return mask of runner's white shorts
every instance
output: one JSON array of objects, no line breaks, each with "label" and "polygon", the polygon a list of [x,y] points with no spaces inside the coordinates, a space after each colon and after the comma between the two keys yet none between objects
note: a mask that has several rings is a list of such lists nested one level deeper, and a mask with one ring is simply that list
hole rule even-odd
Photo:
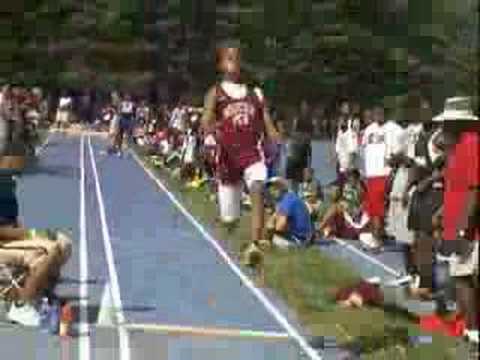
[{"label": "runner's white shorts", "polygon": [[[231,222],[237,220],[240,216],[243,185],[241,182],[237,184],[218,184],[218,200],[221,220],[225,222]],[[250,188],[254,182],[259,181],[265,182],[267,179],[267,167],[263,161],[259,161],[246,168],[243,175],[245,184]]]}]

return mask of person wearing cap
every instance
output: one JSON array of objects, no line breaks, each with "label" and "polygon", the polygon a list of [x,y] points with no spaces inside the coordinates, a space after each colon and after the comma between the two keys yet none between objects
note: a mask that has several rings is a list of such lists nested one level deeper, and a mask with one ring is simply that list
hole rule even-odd
[{"label": "person wearing cap", "polygon": [[313,226],[308,208],[303,200],[295,193],[289,190],[289,185],[286,179],[278,177],[274,177],[267,182],[268,189],[273,199],[275,199],[276,205],[275,211],[268,222],[267,229],[273,233],[272,244],[280,248],[289,248],[293,246],[300,246],[305,245],[311,242],[313,238]]},{"label": "person wearing cap", "polygon": [[444,160],[443,131],[441,123],[431,121],[433,117],[429,100],[418,94],[412,94],[407,101],[407,116],[412,123],[407,128],[407,156],[410,161],[409,178],[403,197],[403,203],[408,206],[407,228],[413,235],[413,242],[405,247],[405,257],[408,275],[405,279],[410,278],[410,295],[428,300],[432,297],[434,268],[433,258],[434,238],[434,223],[432,218],[436,217],[443,203],[443,174]]},{"label": "person wearing cap", "polygon": [[465,335],[469,341],[478,343],[478,249],[480,237],[479,211],[480,169],[479,159],[480,151],[480,125],[479,118],[473,114],[471,107],[471,99],[467,97],[454,97],[446,100],[444,111],[433,120],[443,123],[445,145],[447,153],[447,159],[444,180],[445,184],[443,212],[443,238],[445,243],[455,251],[457,261],[451,262],[450,273],[455,279],[457,304],[459,312],[465,317],[466,321]]}]

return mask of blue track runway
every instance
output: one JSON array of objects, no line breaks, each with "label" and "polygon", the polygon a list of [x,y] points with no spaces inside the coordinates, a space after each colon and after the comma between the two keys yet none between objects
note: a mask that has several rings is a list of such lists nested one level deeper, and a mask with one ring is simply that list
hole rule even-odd
[{"label": "blue track runway", "polygon": [[[79,307],[81,289],[87,292],[86,303],[87,317],[77,317],[84,326],[88,324],[89,336],[80,336],[65,343],[36,332],[9,327],[0,327],[0,342],[5,352],[14,355],[23,350],[21,359],[168,359],[176,360],[215,359],[257,359],[288,360],[309,359],[291,337],[282,339],[192,335],[188,333],[172,335],[164,326],[181,326],[199,329],[228,329],[234,331],[249,330],[267,334],[286,335],[285,324],[281,325],[275,315],[285,316],[290,311],[270,293],[265,297],[275,310],[273,314],[243,281],[201,231],[147,175],[131,156],[120,158],[102,155],[107,142],[102,138],[85,136],[82,167],[81,137],[51,134],[48,144],[37,165],[21,178],[18,189],[22,216],[27,226],[37,228],[56,227],[72,229],[76,252],[67,267],[59,290]],[[319,247],[319,251],[350,261],[364,277],[376,275],[388,280],[403,269],[401,258],[396,251],[389,251],[379,256],[364,254],[354,242],[338,243]],[[325,184],[333,180],[336,174],[328,160],[326,143],[315,143],[313,165],[320,180]],[[80,211],[82,172],[85,178],[83,199],[85,203],[84,222],[86,257],[80,253],[82,215]],[[34,354],[13,345],[26,338],[38,350]],[[126,324],[138,325],[136,329],[115,326],[115,321],[123,319]],[[322,353],[323,359],[336,359],[338,353]],[[82,261],[88,263],[87,274],[80,274]],[[294,331],[300,328],[293,319],[288,318]],[[163,327],[161,331],[144,330],[158,325]]]},{"label": "blue track runway", "polygon": [[[76,252],[65,271],[60,293],[78,304],[81,284],[86,284],[88,293],[89,348],[87,353],[78,337],[69,343],[67,351],[61,349],[59,342],[32,331],[22,331],[32,341],[44,343],[45,353],[39,358],[52,359],[69,354],[68,358],[129,359],[293,359],[309,359],[302,355],[298,344],[287,336],[285,329],[242,281],[192,223],[153,182],[131,156],[120,158],[102,155],[106,142],[100,137],[85,138],[84,146],[85,200],[85,229],[88,258],[88,275],[85,280],[80,277],[80,244],[76,244]],[[40,228],[52,227],[71,228],[75,241],[80,238],[80,221],[81,137],[52,134],[47,147],[38,164],[22,177],[19,186],[22,216],[26,226]],[[122,314],[126,323],[141,326],[172,326],[193,328],[197,331],[226,329],[227,336],[200,336],[187,333],[173,337],[167,331],[151,332],[140,329],[127,329],[125,339],[115,322],[117,313]],[[104,327],[97,323],[106,311],[121,302],[121,306],[111,317],[113,327]],[[228,335],[228,331],[236,332],[251,331],[265,335],[254,339]],[[0,341],[21,331],[9,329]],[[285,307],[276,299],[269,297],[276,309]],[[111,247],[112,263],[108,263],[109,248],[107,242]],[[271,339],[269,333],[282,338]],[[117,296],[114,282],[117,277]]]}]

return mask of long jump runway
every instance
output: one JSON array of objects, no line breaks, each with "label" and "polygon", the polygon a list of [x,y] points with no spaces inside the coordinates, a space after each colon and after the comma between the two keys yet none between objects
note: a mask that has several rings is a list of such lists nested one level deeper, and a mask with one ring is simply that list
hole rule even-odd
[{"label": "long jump runway", "polygon": [[[77,307],[77,336],[66,342],[34,331],[2,326],[0,338],[3,353],[22,359],[168,359],[176,360],[217,359],[270,359],[275,360],[320,359],[279,308],[284,308],[255,288],[201,226],[185,212],[168,191],[161,191],[130,154],[123,158],[102,155],[106,141],[98,137],[52,134],[38,165],[20,179],[19,190],[22,216],[26,226],[40,228],[50,227],[71,228],[75,244],[75,252],[65,272],[59,293],[70,297]],[[29,342],[30,352],[16,345]]]}]

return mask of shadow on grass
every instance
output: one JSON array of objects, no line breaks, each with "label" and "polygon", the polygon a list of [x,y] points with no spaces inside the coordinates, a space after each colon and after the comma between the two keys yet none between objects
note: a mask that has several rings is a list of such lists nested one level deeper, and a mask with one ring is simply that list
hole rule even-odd
[{"label": "shadow on grass", "polygon": [[409,328],[406,326],[400,326],[388,325],[386,324],[381,332],[374,333],[368,336],[359,336],[354,340],[349,342],[343,343],[341,347],[346,349],[359,356],[362,355],[372,354],[381,350],[398,346],[405,348],[409,345],[411,336]]}]

